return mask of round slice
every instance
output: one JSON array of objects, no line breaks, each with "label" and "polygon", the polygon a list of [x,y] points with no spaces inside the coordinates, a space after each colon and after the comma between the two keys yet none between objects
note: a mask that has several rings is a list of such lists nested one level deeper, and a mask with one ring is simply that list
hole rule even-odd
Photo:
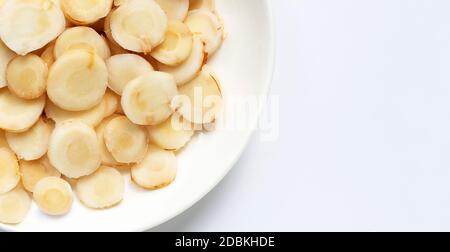
[{"label": "round slice", "polygon": [[156,1],[161,7],[165,12],[167,16],[169,19],[182,21],[185,19],[188,12],[189,6],[189,0],[156,0]]},{"label": "round slice", "polygon": [[7,148],[0,148],[0,194],[5,193],[15,188],[20,181],[19,166],[17,158],[12,151]]},{"label": "round slice", "polygon": [[134,123],[140,125],[156,125],[163,122],[173,114],[174,110],[171,105],[173,99],[177,94],[177,87],[174,79],[170,74],[154,71],[137,78],[130,82],[125,88],[122,96],[121,103],[123,109],[127,117]]},{"label": "round slice", "polygon": [[219,18],[212,12],[208,10],[203,9],[201,10],[190,11],[185,21],[185,23],[194,34],[200,38],[205,44],[205,52],[210,56],[216,52],[221,45],[223,41],[224,34],[223,30],[223,26]]},{"label": "round slice", "polygon": [[93,127],[97,126],[101,122],[105,116],[107,110],[108,102],[105,97],[100,104],[88,110],[75,112],[73,111],[67,111],[60,108],[50,101],[47,102],[45,109],[45,113],[47,117],[51,119],[58,124],[68,120],[81,122]]},{"label": "round slice", "polygon": [[120,46],[130,51],[148,53],[155,47],[162,43],[167,29],[168,19],[165,13],[157,3],[153,1],[143,0],[135,0],[126,2],[113,11],[111,15],[110,25],[113,38]]},{"label": "round slice", "polygon": [[177,161],[175,156],[173,152],[160,149],[156,147],[151,146],[143,161],[136,165],[131,168],[131,176],[134,182],[140,186],[147,189],[156,189],[164,187],[168,185],[174,181],[176,177],[177,171]]},{"label": "round slice", "polygon": [[177,98],[181,99],[175,101],[178,107],[178,112],[187,120],[193,123],[200,124],[207,124],[213,122],[221,108],[223,102],[222,100],[222,96],[219,84],[216,78],[207,70],[203,70],[196,78],[179,89],[180,94]]},{"label": "round slice", "polygon": [[191,139],[195,132],[193,127],[191,123],[185,121],[179,114],[175,113],[172,117],[165,122],[156,126],[148,126],[148,135],[150,142],[154,144],[163,149],[176,151],[184,147]]},{"label": "round slice", "polygon": [[48,67],[46,63],[43,59],[36,55],[32,54],[29,54],[25,56],[19,56],[13,59],[9,64],[7,68],[7,75],[8,87],[10,91],[20,98],[27,99],[35,99],[41,96],[45,93],[46,88],[46,84],[48,73]]},{"label": "round slice", "polygon": [[92,24],[96,22],[107,15],[111,11],[113,0],[61,0],[61,7],[64,13],[69,20],[74,23],[78,25],[83,25]]},{"label": "round slice", "polygon": [[114,39],[112,35],[110,23],[111,19],[111,14],[104,19],[104,33],[105,33],[107,38],[107,42],[109,46],[111,51],[111,55],[126,54],[131,52],[121,47],[118,43],[114,41]]},{"label": "round slice", "polygon": [[78,26],[66,30],[60,35],[56,41],[55,46],[54,53],[56,58],[58,58],[65,53],[70,50],[78,49],[93,53],[99,56],[105,60],[110,57],[111,53],[107,43],[105,39],[101,36],[93,29],[89,27]]},{"label": "round slice", "polygon": [[153,71],[153,68],[149,62],[143,58],[138,55],[132,54],[120,54],[110,57],[106,62],[107,67],[109,72],[109,86],[116,94],[122,95],[123,90],[128,83],[132,80],[140,76]]},{"label": "round slice", "polygon": [[6,76],[6,72],[7,66],[12,59],[16,56],[16,54],[8,48],[7,48],[5,44],[0,40],[0,88],[6,87],[7,85]]},{"label": "round slice", "polygon": [[9,224],[18,224],[22,222],[25,218],[30,210],[32,201],[30,197],[26,191],[21,187],[19,186],[13,190],[9,192],[4,194],[0,194],[0,223]]},{"label": "round slice", "polygon": [[47,65],[49,70],[51,66],[52,66],[56,59],[55,60],[54,51],[54,44],[52,44],[47,47],[41,55],[41,57]]},{"label": "round slice", "polygon": [[48,146],[49,140],[53,127],[41,118],[32,128],[25,132],[19,133],[13,133],[7,132],[5,135],[9,145],[19,158],[28,161],[32,160],[36,160],[44,156],[48,150]]},{"label": "round slice", "polygon": [[189,10],[206,9],[211,11],[215,10],[215,1],[213,0],[189,0],[190,4],[189,5]]},{"label": "round slice", "polygon": [[147,150],[147,134],[145,128],[134,124],[128,120],[128,118],[124,116],[120,116],[111,120],[104,129],[104,139],[107,148],[117,162],[128,164],[136,163],[142,160]]},{"label": "round slice", "polygon": [[27,130],[33,126],[37,122],[41,115],[43,111],[45,104],[45,96],[41,96],[40,98],[33,100],[29,100],[21,99],[14,95],[8,90],[8,89],[4,88],[0,90],[0,128],[12,132],[23,132]]},{"label": "round slice", "polygon": [[33,193],[35,187],[38,182],[44,178],[49,177],[60,177],[61,175],[54,167],[46,165],[45,161],[40,160],[30,161],[26,161],[22,160],[19,164],[20,164],[20,171],[23,185],[26,190]]},{"label": "round slice", "polygon": [[177,66],[173,67],[162,64],[161,63],[157,65],[158,70],[172,74],[174,77],[178,86],[183,85],[193,79],[201,70],[204,63],[207,59],[207,55],[204,51],[204,46],[202,41],[198,38],[194,38],[191,52],[188,58],[181,64]]},{"label": "round slice", "polygon": [[108,117],[114,114],[117,110],[119,106],[120,102],[120,98],[117,94],[112,91],[108,89],[104,96],[105,108],[105,113],[103,117],[104,118]]},{"label": "round slice", "polygon": [[51,136],[50,141],[48,155],[51,164],[60,172],[64,175],[70,178],[77,178],[89,175],[96,171],[101,164],[100,147],[95,131],[90,127],[80,122],[74,121],[67,121],[57,124]]},{"label": "round slice", "polygon": [[81,111],[90,109],[97,105],[101,102],[106,91],[108,80],[108,73],[105,62],[100,57],[93,53],[80,50],[71,50],[59,57],[55,62],[50,70],[47,86],[47,93],[52,102],[61,108],[70,111]]},{"label": "round slice", "polygon": [[42,212],[54,216],[59,216],[67,214],[70,210],[72,206],[73,200],[73,193],[70,184],[64,180],[60,178],[54,177],[47,177],[42,179],[35,185],[33,195],[34,200]]},{"label": "round slice", "polygon": [[173,20],[169,22],[168,29],[166,33],[166,37],[163,43],[156,48],[151,52],[151,56],[160,62],[166,65],[175,66],[179,65],[183,62],[190,56],[192,49],[193,39],[192,34],[188,27],[183,23],[179,21]]},{"label": "round slice", "polygon": [[90,208],[97,209],[102,209],[114,206],[122,201],[124,193],[125,187],[124,179],[120,172],[113,168],[109,167],[101,167],[93,174],[87,177],[84,177],[78,180],[76,189],[77,196],[84,205]]},{"label": "round slice", "polygon": [[41,48],[53,40],[65,30],[65,20],[64,15],[60,8],[52,0],[41,0],[39,1],[6,1],[0,10],[0,36],[5,44],[19,55],[24,55]]},{"label": "round slice", "polygon": [[104,134],[106,126],[108,125],[111,120],[119,116],[120,115],[114,115],[104,119],[96,129],[96,132],[98,140],[100,147],[100,152],[102,163],[102,164],[107,165],[116,166],[122,164],[118,162],[117,162],[109,151],[107,147],[106,147]]}]

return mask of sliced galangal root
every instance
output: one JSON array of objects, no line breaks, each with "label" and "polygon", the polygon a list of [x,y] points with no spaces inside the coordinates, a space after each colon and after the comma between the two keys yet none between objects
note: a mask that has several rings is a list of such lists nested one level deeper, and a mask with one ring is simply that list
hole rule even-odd
[{"label": "sliced galangal root", "polygon": [[189,10],[206,9],[211,11],[215,10],[215,1],[213,0],[190,0],[189,6]]},{"label": "sliced galangal root", "polygon": [[172,74],[174,77],[178,86],[183,85],[193,79],[201,70],[203,65],[207,58],[207,54],[204,51],[204,45],[200,38],[194,38],[191,52],[188,58],[184,62],[177,66],[168,66],[161,63],[157,66],[158,70]]},{"label": "sliced galangal root", "polygon": [[187,25],[194,35],[199,37],[205,44],[205,51],[210,56],[215,53],[222,43],[224,38],[224,30],[223,25],[220,19],[212,12],[208,10],[202,9],[200,10],[190,11],[185,21],[186,26]]},{"label": "sliced galangal root", "polygon": [[169,19],[182,21],[185,19],[189,9],[189,0],[156,0],[156,1],[166,13]]},{"label": "sliced galangal root", "polygon": [[132,80],[140,76],[153,71],[153,68],[151,64],[141,56],[133,54],[120,54],[110,57],[106,62],[109,74],[109,86],[116,94],[122,95],[123,90],[128,83]]},{"label": "sliced galangal root", "polygon": [[0,88],[6,87],[7,85],[6,76],[6,72],[7,66],[12,59],[16,56],[16,54],[8,48],[7,48],[5,44],[0,40]]},{"label": "sliced galangal root", "polygon": [[100,35],[93,29],[89,27],[78,26],[66,30],[60,35],[56,41],[55,45],[54,54],[57,59],[66,52],[70,50],[78,49],[93,53],[99,56],[105,60],[110,57],[111,53],[108,45],[105,39]]},{"label": "sliced galangal root", "polygon": [[70,111],[81,111],[90,109],[97,105],[101,102],[106,91],[108,80],[108,71],[105,63],[100,57],[93,53],[80,50],[70,50],[56,60],[50,70],[47,85],[47,94],[51,101],[61,108]]},{"label": "sliced galangal root", "polygon": [[137,78],[127,84],[123,92],[121,103],[123,109],[127,117],[134,123],[140,125],[156,125],[163,122],[173,114],[174,110],[172,107],[172,100],[178,93],[175,81],[172,75],[166,73],[154,71]]},{"label": "sliced galangal root", "polygon": [[48,155],[51,164],[60,172],[64,175],[70,178],[78,178],[84,176],[90,175],[98,169],[101,163],[100,148],[96,133],[92,128],[85,124],[77,121],[66,121],[59,124],[57,124],[51,136],[50,141]]},{"label": "sliced galangal root", "polygon": [[49,139],[53,129],[52,125],[41,118],[32,128],[25,132],[19,133],[13,133],[7,132],[5,135],[8,143],[10,147],[16,154],[19,158],[28,161],[35,160],[39,159],[45,155],[48,149]]},{"label": "sliced galangal root", "polygon": [[76,189],[76,193],[81,202],[87,207],[95,209],[102,209],[114,206],[122,201],[125,187],[124,178],[120,172],[113,168],[103,166],[97,170],[94,174],[82,178],[77,181]]},{"label": "sliced galangal root", "polygon": [[53,40],[64,31],[66,23],[64,15],[58,5],[51,0],[27,1],[22,0],[20,1],[6,1],[0,10],[0,36],[5,44],[19,55],[24,55],[41,48]]},{"label": "sliced galangal root", "polygon": [[54,55],[54,44],[50,44],[52,45],[48,45],[41,55],[41,57],[47,65],[49,70],[51,66],[52,66],[56,59]]},{"label": "sliced galangal root", "polygon": [[104,135],[105,129],[109,122],[120,115],[113,115],[109,117],[104,119],[95,129],[100,147],[100,151],[102,163],[103,165],[107,165],[116,166],[122,164],[117,161],[114,158],[107,148],[105,143],[105,139]]},{"label": "sliced galangal root", "polygon": [[6,193],[0,195],[0,223],[9,224],[18,224],[22,222],[25,218],[30,210],[32,201],[31,198],[25,190],[20,186],[18,186],[14,189]]},{"label": "sliced galangal root", "polygon": [[9,89],[13,93],[20,98],[25,99],[35,99],[41,96],[45,93],[46,88],[46,84],[48,73],[48,67],[46,63],[43,59],[36,55],[32,54],[29,54],[25,56],[18,56],[12,60],[9,64],[7,68],[6,75]]},{"label": "sliced galangal root", "polygon": [[151,52],[151,56],[160,62],[166,65],[173,66],[179,65],[183,62],[190,56],[192,49],[193,40],[193,36],[190,30],[185,24],[180,21],[173,20],[170,21],[164,42],[156,48]]},{"label": "sliced galangal root", "polygon": [[41,211],[49,215],[55,216],[59,216],[67,214],[71,209],[73,201],[73,193],[70,184],[64,180],[60,178],[56,177],[47,177],[42,179],[35,185],[33,195],[34,200],[38,206]]},{"label": "sliced galangal root", "polygon": [[60,108],[50,101],[47,102],[45,109],[45,113],[47,117],[51,119],[56,123],[61,123],[69,120],[82,122],[92,127],[97,126],[104,118],[108,108],[108,101],[105,95],[101,103],[92,108],[88,110],[75,112],[73,111],[68,111]]},{"label": "sliced galangal root", "polygon": [[0,90],[0,128],[12,132],[23,132],[27,130],[33,126],[37,122],[41,115],[43,111],[46,100],[44,95],[39,98],[34,100],[29,100],[21,99],[14,95],[8,89],[4,88]]},{"label": "sliced galangal root", "polygon": [[160,149],[158,147],[150,146],[147,154],[143,161],[136,165],[131,168],[131,176],[133,181],[138,185],[144,188],[149,189],[158,189],[167,186],[175,180],[177,172],[177,161],[174,153],[173,152]]},{"label": "sliced galangal root", "polygon": [[92,24],[96,22],[107,15],[111,10],[113,4],[113,0],[61,0],[61,8],[68,19],[73,23],[79,25],[83,25]]},{"label": "sliced galangal root", "polygon": [[178,108],[177,112],[181,114],[186,120],[196,124],[206,124],[211,123],[214,121],[222,106],[223,100],[220,85],[215,77],[209,70],[205,69],[193,80],[185,85],[180,87],[179,90],[180,95],[176,98],[174,102]]},{"label": "sliced galangal root", "polygon": [[165,13],[157,3],[153,1],[143,0],[132,0],[124,3],[111,13],[110,26],[113,39],[122,47],[133,52],[144,53],[149,53],[155,47],[162,43],[168,26],[168,19]]},{"label": "sliced galangal root", "polygon": [[136,163],[142,160],[147,151],[147,133],[145,128],[141,126],[132,123],[124,116],[120,116],[109,121],[104,130],[104,139],[107,148],[117,162],[128,164]]},{"label": "sliced galangal root", "polygon": [[13,152],[7,148],[0,148],[0,195],[9,191],[15,188],[20,181],[19,166],[17,158]]},{"label": "sliced galangal root", "polygon": [[105,105],[105,112],[103,118],[104,118],[108,117],[114,114],[117,110],[119,106],[120,102],[120,98],[117,94],[112,91],[108,89],[103,99],[104,99]]},{"label": "sliced galangal root", "polygon": [[191,139],[195,132],[193,125],[182,118],[182,116],[175,112],[173,116],[163,123],[156,126],[148,126],[148,137],[150,142],[165,150],[171,150],[175,151],[180,149],[184,147]]},{"label": "sliced galangal root", "polygon": [[22,183],[25,189],[30,192],[33,192],[35,187],[38,182],[44,178],[49,177],[59,177],[62,175],[52,166],[47,164],[47,161],[44,161],[45,158],[41,159],[43,160],[27,161],[23,160],[19,162],[22,181]]}]

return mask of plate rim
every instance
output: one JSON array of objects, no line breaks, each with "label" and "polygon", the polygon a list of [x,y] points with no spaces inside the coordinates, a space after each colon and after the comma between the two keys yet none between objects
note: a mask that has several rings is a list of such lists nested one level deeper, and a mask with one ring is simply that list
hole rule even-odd
[{"label": "plate rim", "polygon": [[270,38],[269,45],[269,62],[267,62],[269,71],[265,77],[265,83],[261,93],[264,97],[264,102],[262,102],[259,108],[258,115],[250,125],[251,125],[250,129],[245,139],[245,144],[242,145],[238,152],[239,153],[232,161],[230,166],[219,176],[217,180],[212,183],[210,187],[185,206],[181,208],[173,214],[161,220],[155,224],[150,226],[140,228],[136,231],[150,231],[182,214],[194,206],[198,203],[215,188],[217,187],[235,166],[242,156],[243,153],[247,148],[256,128],[255,126],[260,118],[267,101],[270,91],[272,85],[275,68],[276,54],[276,40],[275,27],[274,14],[272,8],[272,0],[264,0],[264,7],[266,12],[265,14],[268,19],[268,30]]}]

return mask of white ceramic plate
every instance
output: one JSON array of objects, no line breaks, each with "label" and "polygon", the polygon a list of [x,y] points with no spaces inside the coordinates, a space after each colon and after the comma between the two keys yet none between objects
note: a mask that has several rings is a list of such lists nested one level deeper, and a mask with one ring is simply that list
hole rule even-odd
[{"label": "white ceramic plate", "polygon": [[[249,126],[239,130],[219,130],[212,133],[199,135],[179,156],[179,172],[176,181],[168,187],[157,191],[148,191],[142,190],[133,185],[127,176],[128,185],[123,202],[118,206],[108,210],[96,211],[87,209],[77,202],[70,213],[66,216],[56,218],[43,215],[34,204],[28,216],[22,224],[16,226],[0,225],[0,229],[11,231],[141,231],[150,229],[180,214],[198,201],[219,183],[239,158],[245,147],[253,131]],[[225,21],[227,37],[222,48],[211,60],[209,64],[221,79],[226,104],[235,96],[259,95],[263,97],[267,96],[273,70],[274,52],[274,36],[270,0],[216,0],[217,8]],[[226,111],[220,119],[225,121],[233,116],[234,111]],[[249,122],[251,126],[256,125],[256,117]]]}]

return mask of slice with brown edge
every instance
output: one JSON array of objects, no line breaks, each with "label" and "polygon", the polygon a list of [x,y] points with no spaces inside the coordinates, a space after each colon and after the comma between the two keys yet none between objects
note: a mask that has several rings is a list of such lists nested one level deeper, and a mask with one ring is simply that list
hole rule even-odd
[{"label": "slice with brown edge", "polygon": [[54,177],[47,177],[42,179],[35,185],[33,195],[34,200],[38,206],[41,211],[49,215],[55,216],[59,216],[67,214],[71,210],[73,201],[73,193],[70,184],[64,180],[60,178]]},{"label": "slice with brown edge", "polygon": [[206,9],[211,11],[215,10],[215,1],[213,0],[189,0],[189,10]]},{"label": "slice with brown edge", "polygon": [[46,84],[48,73],[48,67],[46,63],[43,59],[36,55],[32,54],[29,54],[25,56],[18,56],[12,60],[9,64],[7,68],[7,75],[8,87],[10,91],[20,98],[25,99],[34,99],[38,98],[44,94],[46,89]]}]

